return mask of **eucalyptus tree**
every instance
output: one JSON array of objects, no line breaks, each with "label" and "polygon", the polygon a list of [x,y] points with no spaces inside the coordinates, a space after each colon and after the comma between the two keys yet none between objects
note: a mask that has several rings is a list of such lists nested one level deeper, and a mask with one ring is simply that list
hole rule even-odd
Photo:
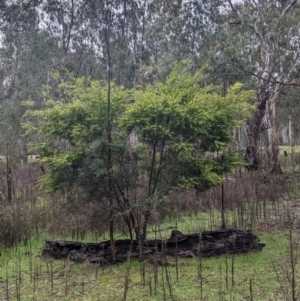
[{"label": "eucalyptus tree", "polygon": [[152,2],[152,13],[149,18],[145,32],[145,50],[148,54],[148,60],[144,62],[142,70],[144,81],[155,81],[165,79],[169,73],[180,60],[189,58],[193,60],[195,69],[206,63],[209,58],[207,54],[209,51],[212,34],[215,29],[215,24],[220,21],[220,7],[223,2],[218,0],[212,1],[207,1],[203,0],[199,1],[178,1],[156,0]]},{"label": "eucalyptus tree", "polygon": [[66,68],[76,76],[88,76],[99,77],[99,70],[93,49],[91,41],[89,40],[87,28],[87,21],[85,13],[85,4],[83,0],[71,0],[55,1],[43,0],[39,7],[39,14],[40,20],[39,25],[40,29],[47,31],[50,36],[55,39],[60,52],[57,57],[56,63],[52,68],[56,68],[59,66]]},{"label": "eucalyptus tree", "polygon": [[240,76],[246,76],[251,78],[251,83],[257,90],[257,99],[256,103],[257,109],[252,118],[247,121],[247,147],[245,157],[250,169],[257,169],[259,164],[259,143],[263,121],[266,120],[266,127],[268,131],[270,160],[272,173],[282,173],[279,158],[278,142],[275,119],[275,106],[282,93],[288,90],[290,86],[297,85],[295,81],[299,76],[299,36],[300,32],[299,11],[299,5],[296,0],[284,1],[245,1],[245,3],[234,3],[229,0],[224,2],[228,9],[223,11],[228,20],[219,29],[219,57],[227,57],[222,63],[231,65]]},{"label": "eucalyptus tree", "polygon": [[[1,112],[0,137],[1,135],[0,152],[1,156],[5,157],[6,165],[7,191],[7,199],[11,200],[13,196],[13,187],[12,182],[14,170],[20,162],[22,155],[25,163],[27,158],[26,143],[22,135],[22,130],[20,124],[22,116],[24,111],[20,105],[20,101],[29,96],[39,95],[41,82],[37,82],[35,78],[36,74],[31,65],[34,56],[29,50],[34,48],[30,46],[30,42],[36,39],[37,27],[38,21],[37,6],[39,1],[1,1],[0,24],[1,37],[0,52],[0,102]],[[31,87],[33,82],[36,84],[35,88]]]},{"label": "eucalyptus tree", "polygon": [[[119,0],[110,1],[98,0],[96,1],[84,0],[84,8],[86,39],[90,47],[92,47],[93,51],[98,63],[102,70],[101,77],[107,79],[107,71],[110,60],[112,78],[114,78],[116,83],[131,87],[138,84],[139,79],[139,63],[142,57],[143,31],[145,27],[145,17],[148,6],[145,2],[142,6],[139,1],[117,1]],[[108,41],[110,50],[108,55],[107,49]]]}]

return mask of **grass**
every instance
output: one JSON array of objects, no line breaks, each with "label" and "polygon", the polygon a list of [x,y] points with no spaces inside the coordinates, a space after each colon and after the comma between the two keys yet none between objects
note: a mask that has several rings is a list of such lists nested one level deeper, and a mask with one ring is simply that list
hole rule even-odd
[{"label": "grass", "polygon": [[[279,149],[280,155],[280,159],[282,167],[285,173],[286,172],[299,172],[300,170],[300,146],[292,146],[294,147],[288,146],[280,146]],[[284,155],[284,152],[286,152],[287,156]]]},{"label": "grass", "polygon": [[[169,258],[170,266],[166,267],[156,266],[149,263],[142,264],[136,261],[122,264],[103,269],[98,266],[84,264],[78,265],[66,260],[46,260],[40,256],[43,246],[43,241],[41,237],[31,239],[27,246],[21,246],[10,251],[2,252],[0,259],[0,300],[123,300],[124,288],[126,277],[128,281],[127,300],[190,300],[249,300],[251,294],[255,296],[255,300],[276,300],[278,286],[275,273],[270,262],[277,259],[287,251],[287,233],[284,229],[276,232],[262,233],[259,236],[262,242],[267,243],[263,251],[242,255],[230,255],[209,259],[178,259],[177,269],[175,258]],[[196,226],[197,218],[186,217],[182,222],[186,224],[188,220],[193,220]],[[250,294],[250,282],[252,292]],[[143,268],[145,277],[143,277]]]},{"label": "grass", "polygon": [[[166,267],[157,266],[148,262],[143,263],[133,261],[103,269],[97,265],[75,264],[67,260],[53,260],[40,257],[44,246],[44,238],[70,240],[77,239],[66,234],[71,231],[62,231],[64,234],[58,235],[59,231],[52,231],[56,235],[43,232],[48,230],[47,226],[29,233],[38,233],[13,249],[0,250],[0,300],[118,300],[143,301],[168,300],[185,301],[202,300],[239,301],[246,300],[255,301],[287,300],[286,296],[280,296],[280,283],[273,266],[279,267],[283,273],[290,271],[287,258],[289,242],[287,229],[280,227],[268,228],[269,222],[284,217],[282,195],[274,193],[279,182],[267,177],[266,185],[254,177],[244,178],[245,184],[240,186],[234,182],[226,184],[226,197],[235,209],[226,211],[227,226],[253,230],[266,245],[263,251],[240,255],[225,255],[217,258],[205,259],[168,258],[170,265]],[[185,212],[170,212],[170,217],[156,225],[148,225],[148,238],[168,238],[172,229],[177,229],[185,233],[193,233],[220,227],[220,212],[213,206],[220,197],[215,190],[209,197],[212,205],[203,210],[189,214]],[[280,147],[282,163],[288,171],[297,171],[300,167],[295,158],[300,154],[300,147],[294,149],[293,159],[291,159],[291,149],[287,147]],[[291,186],[287,193],[289,201],[284,205],[298,212],[300,207],[290,207],[297,204],[299,197],[299,179],[294,172],[290,180]],[[36,224],[43,224],[49,222],[51,214],[44,223],[40,222],[40,212],[55,209],[43,202],[40,208],[32,207],[36,212]],[[100,236],[90,234],[79,240],[86,242],[97,242],[110,239],[106,233]],[[30,226],[27,207],[23,208],[20,203],[20,212],[24,218],[24,227]],[[115,239],[127,238],[125,234],[116,231]],[[288,153],[288,157],[282,156],[285,149]],[[257,190],[266,194],[252,193]],[[37,205],[43,199],[37,198]],[[297,277],[300,283],[300,271]],[[13,225],[16,221],[12,217]],[[66,229],[72,229],[69,225]]]},{"label": "grass", "polygon": [[[256,297],[252,300],[276,300],[278,285],[275,272],[270,262],[286,253],[287,245],[287,234],[285,229],[280,231],[267,233],[260,232],[259,237],[266,246],[263,251],[244,255],[231,255],[208,259],[178,259],[170,258],[169,261],[171,265],[167,267],[155,266],[147,262],[143,264],[136,261],[122,264],[103,269],[97,265],[75,264],[67,260],[55,260],[45,259],[40,256],[44,245],[44,236],[40,234],[28,240],[26,245],[20,245],[15,248],[1,252],[0,261],[0,300],[124,300],[124,288],[127,280],[128,286],[126,300],[251,300],[251,294]],[[149,226],[148,238],[170,237],[171,229],[176,228],[185,233],[194,233],[202,229],[219,228],[220,213],[216,208],[209,211],[187,215],[181,214],[175,219],[167,219],[158,225]],[[92,235],[85,237],[83,241],[93,242],[108,239],[107,234],[100,238]],[[229,225],[236,219],[234,212],[228,210],[225,215]],[[47,237],[54,239],[64,239],[71,240],[71,237]],[[120,233],[116,233],[116,238],[126,238]],[[246,211],[251,209],[251,204],[245,206]],[[261,221],[257,220],[256,225]],[[247,219],[245,223],[247,228]]]}]

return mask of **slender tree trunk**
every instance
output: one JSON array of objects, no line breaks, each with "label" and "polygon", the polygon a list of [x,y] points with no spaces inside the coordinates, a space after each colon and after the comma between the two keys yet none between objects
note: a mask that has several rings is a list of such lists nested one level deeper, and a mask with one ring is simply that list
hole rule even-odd
[{"label": "slender tree trunk", "polygon": [[221,202],[222,200],[221,204],[222,208],[221,209],[221,229],[226,229],[225,212],[225,196],[224,187],[224,183],[222,183],[221,188]]},{"label": "slender tree trunk", "polygon": [[144,219],[142,229],[141,239],[140,239],[142,244],[144,244],[147,238],[147,228],[149,220],[151,214],[149,210],[147,208],[146,211],[144,215]]},{"label": "slender tree trunk", "polygon": [[277,97],[275,94],[274,96],[269,99],[268,104],[268,110],[267,114],[270,127],[268,130],[269,142],[269,153],[270,155],[271,173],[276,174],[282,174],[282,171],[279,158],[279,152],[278,139],[276,130],[275,117],[275,101]]},{"label": "slender tree trunk", "polygon": [[112,71],[110,49],[109,29],[110,27],[108,17],[108,12],[106,15],[106,24],[107,28],[105,30],[105,38],[107,51],[108,67],[108,75],[107,98],[107,125],[106,130],[108,146],[107,153],[107,161],[108,183],[109,195],[110,217],[110,242],[112,261],[115,262],[115,252],[114,229],[114,221],[113,198],[113,192],[112,173],[113,169],[112,158],[112,137],[111,114],[111,87]]},{"label": "slender tree trunk", "polygon": [[293,133],[292,118],[290,114],[289,116],[289,126],[288,124],[289,128],[289,140],[290,146],[293,146],[294,144],[293,137]]},{"label": "slender tree trunk", "polygon": [[6,170],[7,168],[6,174],[7,172],[7,199],[10,203],[12,200],[12,172],[10,167],[9,166],[9,158],[7,153],[6,164],[7,162]]},{"label": "slender tree trunk", "polygon": [[288,126],[284,126],[281,131],[282,139],[283,144],[287,145],[288,144],[290,140],[289,139],[288,130]]}]

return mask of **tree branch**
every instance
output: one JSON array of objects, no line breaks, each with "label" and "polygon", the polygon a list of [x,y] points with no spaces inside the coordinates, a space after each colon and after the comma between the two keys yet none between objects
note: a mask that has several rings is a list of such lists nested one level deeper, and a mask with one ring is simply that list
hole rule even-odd
[{"label": "tree branch", "polygon": [[290,2],[282,12],[280,16],[280,20],[283,16],[284,18],[285,13],[286,14],[295,4],[296,6],[297,0],[291,0]]},{"label": "tree branch", "polygon": [[236,7],[235,9],[231,1],[232,0],[227,0],[229,4],[231,7],[232,11],[236,12],[237,13]]},{"label": "tree branch", "polygon": [[[241,66],[234,64],[231,62],[227,63],[237,68],[245,73],[245,75],[250,75],[255,77],[266,82],[274,84],[280,84],[286,86],[293,86],[300,87],[300,84],[294,82],[290,82],[296,78],[294,77],[293,79],[289,79],[285,81],[279,81],[273,78],[274,79],[268,79],[264,78],[253,72],[245,69]],[[297,75],[300,74],[300,69],[297,73]]]},{"label": "tree branch", "polygon": [[241,25],[239,24],[241,24],[241,20],[239,12],[233,5],[231,0],[227,0],[232,10],[235,14],[235,17],[236,21],[234,22],[229,22],[229,24]]}]

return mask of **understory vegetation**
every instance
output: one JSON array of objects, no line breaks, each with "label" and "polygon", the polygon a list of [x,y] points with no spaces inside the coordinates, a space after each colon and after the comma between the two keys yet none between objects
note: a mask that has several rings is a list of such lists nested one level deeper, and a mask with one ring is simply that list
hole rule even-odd
[{"label": "understory vegetation", "polygon": [[[97,242],[109,239],[107,224],[101,218],[101,206],[92,202],[80,205],[73,213],[66,199],[55,196],[44,195],[35,188],[36,175],[41,173],[38,161],[34,159],[24,170],[20,170],[15,181],[15,191],[16,197],[13,203],[1,207],[1,226],[0,237],[1,241],[0,272],[1,300],[188,300],[298,300],[293,295],[299,293],[298,283],[300,278],[298,266],[299,252],[298,238],[299,216],[299,168],[298,163],[291,164],[291,148],[284,148],[288,153],[288,157],[281,156],[285,175],[275,176],[265,172],[247,173],[238,169],[226,178],[224,184],[226,212],[225,217],[228,228],[251,229],[266,245],[263,251],[243,255],[233,254],[224,255],[218,258],[167,258],[168,266],[162,266],[149,261],[130,261],[104,268],[96,264],[75,264],[68,259],[62,260],[47,259],[41,256],[45,238]],[[220,228],[221,218],[221,187],[217,186],[199,194],[191,188],[166,207],[161,207],[152,218],[148,228],[148,238],[169,238],[172,229],[177,229],[185,233],[198,233],[202,231]],[[116,217],[116,239],[128,238],[129,234],[122,218]],[[21,177],[28,180],[26,193],[22,190]],[[298,155],[297,148],[293,148],[294,158]]]}]

